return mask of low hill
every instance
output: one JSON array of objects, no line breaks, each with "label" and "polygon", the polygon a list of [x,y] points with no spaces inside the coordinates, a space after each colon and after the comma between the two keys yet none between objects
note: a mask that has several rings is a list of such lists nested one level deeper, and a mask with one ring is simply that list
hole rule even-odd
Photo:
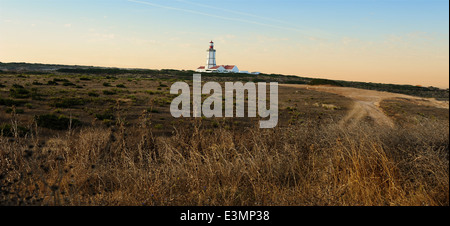
[{"label": "low hill", "polygon": [[[268,74],[262,73],[258,75],[235,73],[226,74],[220,73],[207,73],[202,75],[202,79],[208,81],[241,81],[246,82],[250,81],[255,82],[276,82],[284,84],[299,84],[322,85],[329,85],[358,88],[404,94],[428,98],[435,98],[439,100],[449,100],[449,89],[442,89],[435,87],[424,87],[409,85],[386,84],[380,83],[335,80],[311,78],[292,75],[272,74]],[[164,69],[160,70],[152,69],[130,69],[107,67],[81,66],[75,65],[40,64],[22,63],[0,63],[0,73],[7,74],[15,73],[19,74],[23,73],[46,74],[50,73],[57,74],[82,74],[98,76],[107,76],[126,77],[147,78],[170,79],[183,80],[191,80],[194,71],[190,70],[182,70]]]}]

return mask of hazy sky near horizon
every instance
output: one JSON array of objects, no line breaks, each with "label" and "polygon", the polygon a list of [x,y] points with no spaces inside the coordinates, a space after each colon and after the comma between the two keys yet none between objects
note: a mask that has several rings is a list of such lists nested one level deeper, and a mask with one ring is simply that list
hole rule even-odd
[{"label": "hazy sky near horizon", "polygon": [[0,62],[22,62],[160,69],[194,69],[206,63],[206,50],[211,39],[215,42],[218,64],[236,64],[241,70],[356,81],[434,86],[449,88],[449,0],[224,0],[12,0],[0,0]]}]

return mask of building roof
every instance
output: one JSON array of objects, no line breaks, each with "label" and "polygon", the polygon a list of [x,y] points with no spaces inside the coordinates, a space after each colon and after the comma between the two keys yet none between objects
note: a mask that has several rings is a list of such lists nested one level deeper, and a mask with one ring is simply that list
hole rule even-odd
[{"label": "building roof", "polygon": [[209,69],[217,69],[224,66],[220,65],[218,66],[216,66]]},{"label": "building roof", "polygon": [[225,65],[224,68],[228,70],[231,70],[237,66],[235,65]]},{"label": "building roof", "polygon": [[[223,67],[226,70],[232,70],[238,66],[235,65],[219,65],[209,68],[211,70],[215,70],[221,68],[219,67]],[[201,66],[197,68],[197,70],[206,69],[206,67],[205,66]]]}]

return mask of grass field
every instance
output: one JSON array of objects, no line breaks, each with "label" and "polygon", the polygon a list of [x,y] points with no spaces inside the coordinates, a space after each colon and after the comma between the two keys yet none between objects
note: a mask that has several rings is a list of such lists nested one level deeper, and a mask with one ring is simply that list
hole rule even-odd
[{"label": "grass field", "polygon": [[[240,205],[244,206],[271,205],[449,205],[449,109],[418,105],[406,99],[391,98],[380,101],[380,108],[395,124],[394,128],[382,126],[368,116],[352,126],[340,124],[354,105],[353,99],[336,94],[301,88],[280,86],[279,100],[280,118],[276,129],[258,129],[258,118],[243,118],[223,119],[219,118],[175,119],[169,113],[170,102],[175,96],[168,94],[171,84],[180,79],[190,82],[188,76],[147,76],[105,75],[61,72],[52,74],[38,73],[3,73],[0,78],[0,205],[9,205]],[[205,79],[223,82],[223,78],[211,76]]]}]

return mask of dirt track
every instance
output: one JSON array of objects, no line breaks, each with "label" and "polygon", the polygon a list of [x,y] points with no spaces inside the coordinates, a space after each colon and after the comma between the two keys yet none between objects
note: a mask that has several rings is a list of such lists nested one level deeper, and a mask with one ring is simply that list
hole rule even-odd
[{"label": "dirt track", "polygon": [[433,98],[423,98],[400,94],[355,88],[345,87],[321,86],[298,85],[290,84],[281,84],[280,86],[301,88],[337,94],[354,100],[354,104],[352,108],[348,113],[341,121],[341,125],[345,125],[349,126],[356,125],[361,120],[367,117],[369,117],[379,124],[393,127],[394,125],[392,119],[385,115],[381,108],[379,106],[380,102],[385,99],[401,98],[410,100],[419,105],[430,106],[449,109],[449,101],[438,101]]}]

